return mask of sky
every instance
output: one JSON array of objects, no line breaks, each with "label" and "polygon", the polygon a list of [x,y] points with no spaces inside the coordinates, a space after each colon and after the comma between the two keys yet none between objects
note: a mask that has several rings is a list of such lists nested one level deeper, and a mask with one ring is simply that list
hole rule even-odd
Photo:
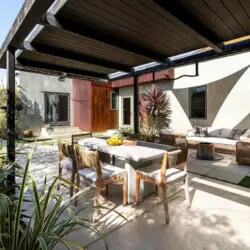
[{"label": "sky", "polygon": [[[16,17],[24,2],[24,0],[0,0],[0,18],[1,16],[0,23],[0,46],[2,46],[2,44]],[[5,70],[0,69],[0,82],[4,77],[5,79]]]}]

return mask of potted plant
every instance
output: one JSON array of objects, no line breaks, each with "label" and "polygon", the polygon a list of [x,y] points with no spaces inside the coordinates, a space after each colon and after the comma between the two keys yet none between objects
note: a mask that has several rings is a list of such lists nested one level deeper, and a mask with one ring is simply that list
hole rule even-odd
[{"label": "potted plant", "polygon": [[30,138],[34,136],[33,132],[30,128],[29,130],[24,130],[23,133],[23,137],[28,138]]},{"label": "potted plant", "polygon": [[132,134],[133,134],[133,129],[131,127],[127,126],[123,126],[119,128],[119,131],[115,134],[119,137],[123,137],[121,138],[126,139]]}]

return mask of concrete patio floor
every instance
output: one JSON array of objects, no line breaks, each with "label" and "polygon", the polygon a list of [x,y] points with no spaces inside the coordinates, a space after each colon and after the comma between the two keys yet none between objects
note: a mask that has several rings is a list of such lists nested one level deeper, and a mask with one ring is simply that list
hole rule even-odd
[{"label": "concrete patio floor", "polygon": [[[190,174],[191,179],[190,186],[191,200],[192,202],[190,210],[186,207],[183,193],[181,186],[175,186],[170,189],[168,194],[170,207],[170,217],[171,221],[169,226],[164,225],[164,216],[163,209],[160,198],[152,195],[143,200],[138,207],[131,205],[124,207],[122,204],[121,185],[112,185],[107,199],[102,199],[102,205],[108,209],[102,209],[100,219],[97,223],[97,227],[106,240],[110,249],[172,249],[176,250],[181,249],[228,249],[250,249],[250,190],[231,184],[225,182],[202,176],[205,172],[198,174]],[[57,146],[40,145],[36,147],[31,165],[31,172],[36,181],[39,189],[42,186],[45,175],[49,175],[48,182],[52,180],[51,175],[57,175],[58,168],[58,151]],[[193,172],[202,169],[210,170],[204,174],[210,174],[217,169],[223,169],[229,172],[242,173],[247,173],[241,170],[250,167],[238,165],[234,166],[226,163],[230,160],[225,158],[224,161],[218,162],[199,161],[189,156],[188,167]],[[85,229],[75,232],[67,237],[87,247],[87,249],[105,249],[103,240],[96,234]],[[85,218],[91,218],[93,213],[93,200],[94,192],[90,192],[86,199],[80,199],[75,211],[86,208],[79,214]],[[17,158],[20,163],[24,166],[26,157],[20,154]],[[68,189],[63,188],[60,190],[67,198],[69,194]],[[63,177],[68,178],[67,171]],[[65,249],[58,246],[57,249]],[[31,147],[26,147],[25,151]],[[211,167],[208,163],[212,163]]]},{"label": "concrete patio floor", "polygon": [[[111,233],[105,236],[110,250],[134,249],[141,250],[153,249],[162,250],[190,250],[206,250],[233,250],[237,249],[241,250],[250,249],[250,195],[249,190],[230,184],[208,178],[195,178],[190,188],[192,200],[191,208],[187,209],[185,204],[183,191],[176,194],[170,198],[170,217],[171,221],[169,226],[164,225],[164,214],[162,204],[156,206],[150,210]],[[87,249],[104,249],[104,245],[102,239],[90,245]]]}]

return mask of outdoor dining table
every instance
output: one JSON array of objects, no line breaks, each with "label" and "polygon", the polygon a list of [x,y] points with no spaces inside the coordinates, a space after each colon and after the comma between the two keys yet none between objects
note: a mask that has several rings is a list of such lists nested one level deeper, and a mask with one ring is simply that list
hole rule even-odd
[{"label": "outdoor dining table", "polygon": [[[135,202],[136,186],[136,170],[146,165],[151,163],[155,160],[163,157],[165,151],[171,151],[176,149],[176,147],[166,145],[162,145],[162,149],[155,148],[151,147],[140,146],[134,145],[130,145],[110,146],[107,144],[105,139],[97,138],[90,138],[82,139],[78,141],[79,146],[89,148],[106,154],[114,157],[118,157],[124,159],[124,166],[127,172],[128,179],[127,180],[127,184],[128,204]],[[141,181],[140,186],[141,193],[141,197],[144,197],[155,191],[155,187],[151,184]],[[161,166],[159,163],[159,169]]]}]

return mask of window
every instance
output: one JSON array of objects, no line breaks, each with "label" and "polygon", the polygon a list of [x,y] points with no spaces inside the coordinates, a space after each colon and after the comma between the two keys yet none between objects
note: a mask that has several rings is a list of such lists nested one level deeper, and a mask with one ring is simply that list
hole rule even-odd
[{"label": "window", "polygon": [[111,110],[118,110],[118,94],[115,92],[111,92]]},{"label": "window", "polygon": [[204,86],[200,87],[191,88],[190,91],[190,118],[206,118],[206,87]]}]

